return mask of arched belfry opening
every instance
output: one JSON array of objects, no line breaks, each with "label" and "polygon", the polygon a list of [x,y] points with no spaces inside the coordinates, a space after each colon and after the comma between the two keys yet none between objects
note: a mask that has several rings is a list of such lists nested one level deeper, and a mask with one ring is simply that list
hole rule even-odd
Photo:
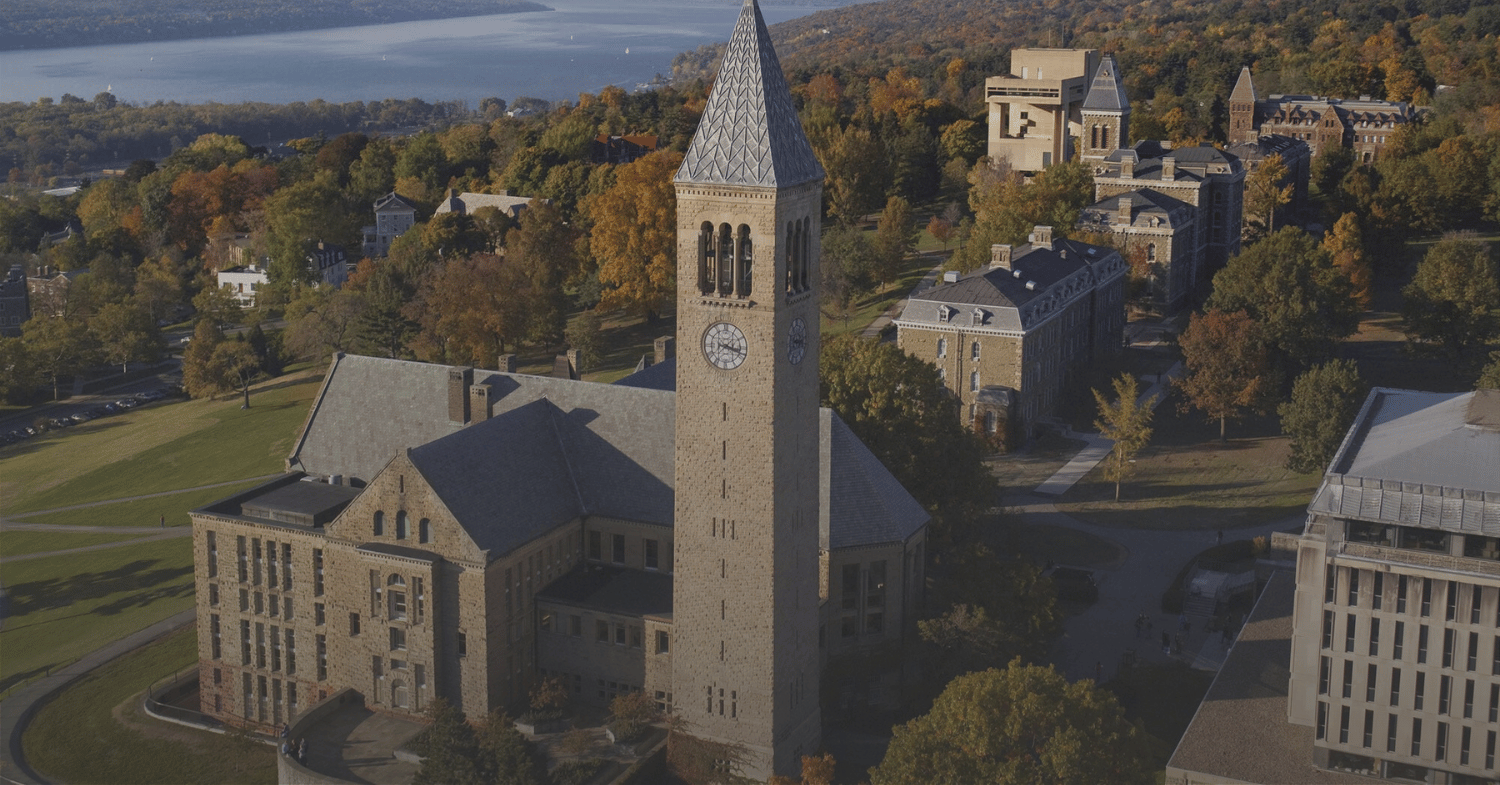
[{"label": "arched belfry opening", "polygon": [[753,239],[748,224],[732,225],[724,222],[717,227],[705,220],[700,227],[698,241],[698,287],[701,295],[744,298],[751,296],[753,289]]}]

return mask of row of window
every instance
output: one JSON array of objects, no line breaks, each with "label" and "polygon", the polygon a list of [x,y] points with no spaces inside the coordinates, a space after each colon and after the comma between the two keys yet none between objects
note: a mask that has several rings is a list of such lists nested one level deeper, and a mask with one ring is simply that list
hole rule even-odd
[{"label": "row of window", "polygon": [[[640,649],[644,649],[644,631],[641,626],[609,621],[604,619],[594,619],[594,642]],[[582,638],[584,626],[583,616],[576,614],[561,615],[544,609],[540,612],[538,625],[541,631]],[[670,634],[665,630],[656,630],[653,653],[661,655],[670,651]]]},{"label": "row of window", "polygon": [[[1435,711],[1442,716],[1460,712],[1464,719],[1474,718],[1476,711],[1483,712],[1483,708],[1475,704],[1488,694],[1487,716],[1490,722],[1500,722],[1500,683],[1491,683],[1488,688],[1472,679],[1459,680],[1453,676],[1440,674],[1435,683]],[[1398,707],[1403,705],[1403,700],[1416,711],[1431,710],[1428,704],[1428,673],[1418,670],[1414,672],[1409,691],[1404,688],[1402,667],[1390,667],[1384,706]],[[1379,667],[1374,663],[1367,663],[1364,669],[1363,692],[1366,703],[1376,703],[1382,694],[1379,688]],[[1320,657],[1319,694],[1333,695],[1334,661],[1329,657]],[[1356,663],[1351,660],[1343,660],[1340,694],[1343,698],[1354,698]],[[1460,693],[1455,697],[1455,689]]]},{"label": "row of window", "polygon": [[[1483,659],[1483,643],[1488,639],[1490,643],[1489,670],[1492,675],[1500,675],[1500,635],[1482,636],[1477,632],[1465,632],[1451,628],[1442,628],[1441,668],[1460,668],[1469,672],[1480,672]],[[1407,645],[1406,622],[1394,621],[1389,655],[1392,660],[1403,660]],[[1381,656],[1382,620],[1377,617],[1368,619],[1366,640],[1369,656]],[[1345,613],[1343,650],[1348,653],[1355,652],[1359,635],[1359,615]],[[1415,661],[1419,664],[1427,664],[1432,629],[1428,624],[1417,624]],[[1331,610],[1324,610],[1322,648],[1326,650],[1334,649],[1338,614]]]},{"label": "row of window", "polygon": [[[1409,613],[1413,604],[1418,616],[1425,618],[1433,615],[1435,601],[1442,608],[1444,621],[1462,624],[1500,626],[1500,590],[1448,580],[1402,575],[1388,577],[1387,573],[1328,564],[1326,568],[1324,602],[1331,605],[1342,599],[1344,605],[1385,611],[1394,594],[1394,613]],[[1483,612],[1485,594],[1494,594],[1493,618],[1487,620]]]},{"label": "row of window", "polygon": [[[407,540],[411,536],[409,519],[406,511],[402,510],[395,514],[394,539],[399,540]],[[418,523],[417,538],[418,544],[429,544],[432,540],[430,519],[422,518]],[[372,525],[373,537],[385,537],[385,512],[378,510],[373,515]],[[404,476],[401,480],[404,490]]]},{"label": "row of window", "polygon": [[[1424,736],[1423,718],[1414,717],[1410,719],[1409,748],[1411,757],[1423,757],[1424,742],[1430,743],[1428,757],[1432,760],[1446,762],[1450,760],[1452,736],[1457,735],[1458,747],[1455,762],[1462,766],[1480,766],[1479,755],[1474,755],[1477,737],[1483,737],[1482,768],[1494,770],[1497,740],[1497,731],[1481,728],[1478,733],[1468,725],[1459,726],[1455,735],[1450,722],[1436,722],[1430,738]],[[1351,721],[1354,710],[1349,705],[1338,706],[1337,739],[1340,744],[1357,744],[1368,749],[1375,749],[1376,713],[1372,710],[1363,710],[1363,722],[1358,727]],[[1397,753],[1400,718],[1395,713],[1386,714],[1384,733],[1386,752]],[[1330,740],[1330,704],[1320,701],[1318,707],[1316,738],[1320,740]],[[1361,734],[1358,742],[1351,741],[1351,731]]]},{"label": "row of window", "polygon": [[[236,540],[237,572],[238,581],[258,586],[263,584],[274,589],[279,585],[283,590],[291,591],[293,578],[293,557],[291,544],[240,535]],[[216,533],[210,530],[206,535],[209,554],[208,577],[212,578],[218,575]]]},{"label": "row of window", "polygon": [[[297,684],[290,680],[284,681],[262,675],[253,675],[247,672],[242,674],[242,715],[248,720],[279,725],[297,714]],[[216,711],[221,709],[216,694]],[[219,677],[216,669],[215,678]]]},{"label": "row of window", "polygon": [[[670,566],[670,558],[664,559],[662,544],[656,539],[642,538],[642,562],[646,570],[659,570],[664,561]],[[608,562],[623,566],[626,562],[626,536],[622,534],[609,534],[610,549]],[[588,558],[597,561],[604,561],[604,534],[598,531],[588,531]]]},{"label": "row of window", "polygon": [[[297,652],[295,629],[253,621],[253,637],[251,620],[243,619],[239,623],[239,636],[241,652],[240,662],[242,666],[252,667],[273,672],[283,672],[295,675],[297,668]],[[210,639],[212,660],[222,660],[222,619],[219,614],[210,614]]]},{"label": "row of window", "polygon": [[370,615],[377,618],[384,609],[386,619],[392,621],[410,621],[415,624],[424,624],[426,607],[424,578],[412,575],[409,587],[406,576],[394,573],[383,577],[380,571],[371,569],[369,573],[370,589]]},{"label": "row of window", "polygon": [[1416,550],[1447,554],[1453,553],[1454,538],[1462,538],[1462,554],[1466,558],[1500,561],[1500,538],[1471,534],[1457,534],[1435,529],[1385,524],[1352,520],[1345,522],[1345,539],[1350,542],[1364,543],[1405,550]]},{"label": "row of window", "polygon": [[[977,339],[971,342],[969,355],[971,360],[979,360],[981,356],[981,343]],[[947,357],[947,339],[940,337],[937,342],[937,356],[939,359]]]},{"label": "row of window", "polygon": [[884,630],[884,613],[887,590],[887,560],[876,560],[866,564],[856,563],[842,565],[840,585],[840,608],[843,613],[840,622],[841,637],[849,638],[862,634],[881,634]]}]

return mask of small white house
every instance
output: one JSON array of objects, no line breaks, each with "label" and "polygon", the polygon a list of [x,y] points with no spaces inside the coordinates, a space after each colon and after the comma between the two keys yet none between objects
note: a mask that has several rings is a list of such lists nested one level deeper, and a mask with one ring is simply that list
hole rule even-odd
[{"label": "small white house", "polygon": [[242,306],[251,307],[255,304],[256,292],[267,285],[269,279],[265,269],[257,266],[240,266],[218,271],[217,280],[220,287],[228,288]]}]

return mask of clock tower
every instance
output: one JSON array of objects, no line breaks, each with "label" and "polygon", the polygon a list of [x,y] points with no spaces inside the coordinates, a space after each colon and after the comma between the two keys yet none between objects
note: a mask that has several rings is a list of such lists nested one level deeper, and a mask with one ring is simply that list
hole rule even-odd
[{"label": "clock tower", "polygon": [[700,739],[738,745],[745,755],[740,773],[757,779],[800,773],[800,756],[817,752],[820,742],[818,628],[819,412],[818,389],[819,313],[817,300],[822,169],[809,146],[756,1],[745,0],[699,126],[675,179],[678,223],[676,421],[674,538],[675,542],[673,685],[676,711]]}]

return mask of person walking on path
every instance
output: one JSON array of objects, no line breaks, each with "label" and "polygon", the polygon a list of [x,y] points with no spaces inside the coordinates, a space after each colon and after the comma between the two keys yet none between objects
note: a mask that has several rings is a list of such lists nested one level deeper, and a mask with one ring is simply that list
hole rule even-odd
[{"label": "person walking on path", "polygon": [[160,517],[160,528],[165,528],[165,516],[163,515],[161,516]]}]

